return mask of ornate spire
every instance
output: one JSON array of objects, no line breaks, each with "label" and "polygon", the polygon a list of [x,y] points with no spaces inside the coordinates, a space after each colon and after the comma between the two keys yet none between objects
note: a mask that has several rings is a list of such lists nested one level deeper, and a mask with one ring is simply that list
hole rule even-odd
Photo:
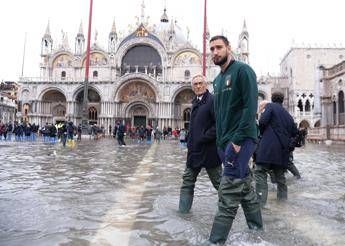
[{"label": "ornate spire", "polygon": [[82,35],[83,37],[83,28],[82,21],[81,21],[78,33],[78,35]]},{"label": "ornate spire", "polygon": [[111,30],[110,34],[116,34],[116,27],[115,22],[115,18],[114,18]]},{"label": "ornate spire", "polygon": [[244,19],[242,31],[241,36],[245,36],[244,35],[248,37],[249,36],[248,33],[247,29],[246,20]]},{"label": "ornate spire", "polygon": [[81,22],[80,20],[79,32],[78,30],[77,37],[84,37],[83,24],[82,20]]},{"label": "ornate spire", "polygon": [[166,13],[166,8],[164,8],[164,12],[162,16],[161,17],[160,21],[164,23],[170,22],[169,21],[168,17]]},{"label": "ornate spire", "polygon": [[48,19],[48,22],[44,36],[45,37],[51,37],[50,28],[50,22]]}]

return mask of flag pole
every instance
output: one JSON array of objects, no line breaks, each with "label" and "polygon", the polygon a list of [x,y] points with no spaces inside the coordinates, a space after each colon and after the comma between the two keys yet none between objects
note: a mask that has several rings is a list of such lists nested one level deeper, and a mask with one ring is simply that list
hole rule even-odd
[{"label": "flag pole", "polygon": [[91,34],[92,14],[93,0],[90,0],[89,18],[88,27],[87,46],[86,54],[85,71],[84,90],[83,102],[82,119],[82,127],[83,129],[87,129],[88,127],[88,109],[87,111],[88,103],[88,94],[89,74],[90,54],[90,44]]},{"label": "flag pole", "polygon": [[202,69],[203,72],[202,73],[205,77],[206,75],[206,38],[207,16],[207,0],[204,0],[204,17],[203,34],[203,54],[202,61],[203,59],[202,66],[203,66]]},{"label": "flag pole", "polygon": [[26,45],[27,33],[25,32],[24,44],[23,53],[22,66],[21,73],[21,77],[23,77],[24,69],[25,55],[26,49]]}]

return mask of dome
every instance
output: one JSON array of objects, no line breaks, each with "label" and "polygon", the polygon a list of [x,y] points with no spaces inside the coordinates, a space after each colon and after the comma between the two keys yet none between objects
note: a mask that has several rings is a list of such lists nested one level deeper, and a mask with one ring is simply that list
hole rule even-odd
[{"label": "dome", "polygon": [[163,22],[162,21],[157,25],[156,25],[154,29],[154,33],[165,43],[169,41],[172,37],[174,39],[173,41],[175,45],[175,46],[179,46],[184,45],[188,42],[180,26],[176,24],[177,23],[173,21]]}]

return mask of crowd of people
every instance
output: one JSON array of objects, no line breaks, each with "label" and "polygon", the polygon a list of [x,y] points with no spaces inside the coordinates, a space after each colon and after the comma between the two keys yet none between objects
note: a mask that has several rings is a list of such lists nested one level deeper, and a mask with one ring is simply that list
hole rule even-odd
[{"label": "crowd of people", "polygon": [[145,127],[142,125],[134,127],[126,127],[121,121],[117,121],[114,127],[109,126],[109,134],[112,134],[113,137],[117,139],[119,145],[122,146],[126,145],[125,140],[126,135],[129,139],[136,140],[140,144],[146,143],[150,145],[153,141],[158,143],[162,140],[173,139],[177,139],[180,141],[181,145],[185,145],[187,141],[188,135],[188,131],[185,129],[181,129],[177,128],[173,129],[170,127],[164,127],[161,130],[158,126],[154,128],[150,124]]}]

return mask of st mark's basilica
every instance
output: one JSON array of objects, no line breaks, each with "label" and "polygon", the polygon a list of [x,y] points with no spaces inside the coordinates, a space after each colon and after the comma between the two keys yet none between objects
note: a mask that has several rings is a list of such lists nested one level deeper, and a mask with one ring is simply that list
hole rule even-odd
[{"label": "st mark's basilica", "polygon": [[[89,123],[98,125],[107,128],[118,120],[123,120],[127,126],[149,125],[153,126],[179,128],[188,127],[193,93],[191,89],[191,80],[192,76],[202,71],[202,53],[190,42],[188,32],[184,33],[176,20],[169,19],[165,8],[160,19],[154,24],[149,24],[144,12],[144,4],[141,8],[141,18],[138,18],[136,25],[127,35],[119,35],[115,23],[109,25],[110,31],[108,37],[107,50],[98,45],[97,32],[91,41],[90,62],[90,72],[87,109]],[[86,55],[86,41],[81,23],[78,32],[75,37],[73,49],[69,43],[67,33],[62,33],[61,43],[55,44],[50,31],[49,22],[41,41],[40,78],[21,78],[20,102],[24,119],[42,126],[47,122],[52,123],[69,120],[77,124],[81,123],[82,117],[83,96]],[[242,31],[239,35],[238,47],[233,46],[234,56],[247,63],[249,59],[248,45],[249,37],[245,22]],[[209,53],[207,53],[206,74],[210,84],[219,71],[212,61]],[[211,36],[207,33],[207,43]]]}]

